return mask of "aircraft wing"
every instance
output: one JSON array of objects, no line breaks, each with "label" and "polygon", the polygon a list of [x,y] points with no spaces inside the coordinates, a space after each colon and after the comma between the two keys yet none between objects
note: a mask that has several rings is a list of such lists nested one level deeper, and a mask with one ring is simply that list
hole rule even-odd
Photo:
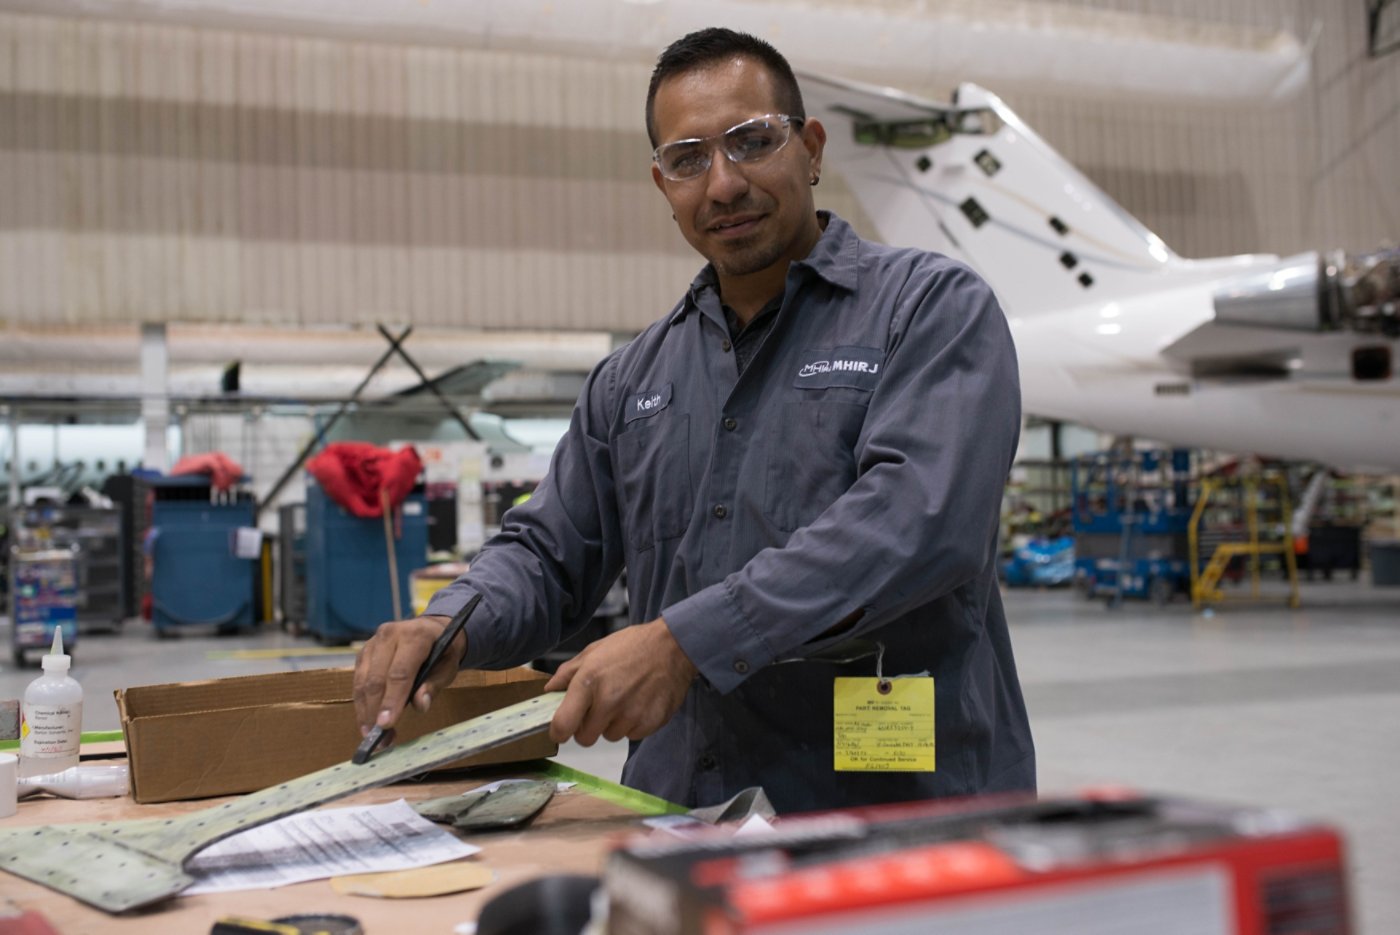
[{"label": "aircraft wing", "polygon": [[406,399],[428,394],[434,389],[449,398],[480,397],[486,386],[520,367],[519,363],[512,361],[478,360],[448,370],[434,378],[395,393],[390,399]]}]

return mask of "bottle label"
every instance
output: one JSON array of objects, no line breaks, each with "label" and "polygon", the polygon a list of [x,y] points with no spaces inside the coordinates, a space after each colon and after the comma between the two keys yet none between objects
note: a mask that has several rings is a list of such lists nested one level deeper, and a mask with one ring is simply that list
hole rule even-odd
[{"label": "bottle label", "polygon": [[76,756],[80,746],[81,702],[72,704],[52,705],[21,705],[20,752],[22,758],[39,759],[53,759]]}]

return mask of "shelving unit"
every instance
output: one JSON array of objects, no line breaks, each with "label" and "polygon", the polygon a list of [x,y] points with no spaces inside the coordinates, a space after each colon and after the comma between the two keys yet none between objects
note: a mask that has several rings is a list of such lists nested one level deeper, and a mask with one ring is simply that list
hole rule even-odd
[{"label": "shelving unit", "polygon": [[77,595],[76,614],[80,632],[112,630],[120,626],[125,618],[127,579],[120,512],[116,509],[63,504],[39,504],[20,509],[13,516],[13,540],[20,548],[49,548],[73,551],[74,557]]},{"label": "shelving unit", "polygon": [[1004,546],[1009,546],[1017,537],[1060,536],[1069,530],[1069,511],[1071,503],[1070,462],[1062,460],[1027,460],[1014,463],[1003,497],[1002,514],[1002,538]]}]

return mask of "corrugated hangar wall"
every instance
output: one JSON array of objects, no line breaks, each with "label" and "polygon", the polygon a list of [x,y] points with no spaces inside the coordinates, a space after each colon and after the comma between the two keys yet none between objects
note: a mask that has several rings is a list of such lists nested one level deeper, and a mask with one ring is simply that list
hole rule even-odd
[{"label": "corrugated hangar wall", "polygon": [[5,139],[0,144],[0,198],[7,207],[0,237],[0,317],[13,321],[201,320],[312,324],[406,321],[422,324],[581,329],[637,326],[673,300],[677,282],[693,266],[648,180],[646,143],[638,130],[645,71],[588,61],[64,19],[5,17],[0,19]]},{"label": "corrugated hangar wall", "polygon": [[[0,325],[168,320],[310,325],[404,321],[422,325],[622,331],[640,328],[670,307],[698,266],[650,182],[641,113],[648,69],[642,64],[18,15],[0,15]],[[1080,6],[1220,21],[1307,34],[1316,20],[1322,27],[1311,86],[1286,103],[1250,106],[1175,105],[1064,97],[1019,88],[996,88],[1029,123],[1184,256],[1296,251],[1316,247],[1369,248],[1400,235],[1400,197],[1393,167],[1400,144],[1400,56],[1366,58],[1364,6],[1359,0],[1232,0],[1080,0]],[[848,194],[830,174],[818,200],[874,233]],[[945,86],[911,90],[944,98],[956,75]]]},{"label": "corrugated hangar wall", "polygon": [[1225,23],[1267,30],[1287,29],[1305,41],[1315,27],[1320,29],[1309,85],[1285,103],[1249,106],[1177,106],[1070,99],[1011,91],[1003,96],[1048,140],[1183,256],[1197,257],[1249,252],[1292,253],[1309,249],[1369,250],[1400,240],[1400,184],[1395,166],[1400,147],[1400,51],[1375,59],[1368,57],[1365,0],[1060,0],[1067,5]]}]

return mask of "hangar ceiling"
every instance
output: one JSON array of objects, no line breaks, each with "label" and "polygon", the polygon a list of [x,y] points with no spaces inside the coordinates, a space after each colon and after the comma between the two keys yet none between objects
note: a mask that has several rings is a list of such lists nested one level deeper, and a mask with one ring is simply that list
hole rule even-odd
[{"label": "hangar ceiling", "polygon": [[678,35],[710,25],[726,25],[755,32],[778,44],[796,65],[894,85],[921,87],[949,72],[982,83],[1030,82],[1067,92],[1235,101],[1286,97],[1301,88],[1309,76],[1307,39],[1285,30],[1263,29],[1205,18],[1190,18],[1022,0],[813,0],[513,0],[442,0],[410,4],[399,0],[53,0],[0,0],[0,9],[348,38],[448,45],[465,48],[577,55],[650,63],[658,50]]}]

